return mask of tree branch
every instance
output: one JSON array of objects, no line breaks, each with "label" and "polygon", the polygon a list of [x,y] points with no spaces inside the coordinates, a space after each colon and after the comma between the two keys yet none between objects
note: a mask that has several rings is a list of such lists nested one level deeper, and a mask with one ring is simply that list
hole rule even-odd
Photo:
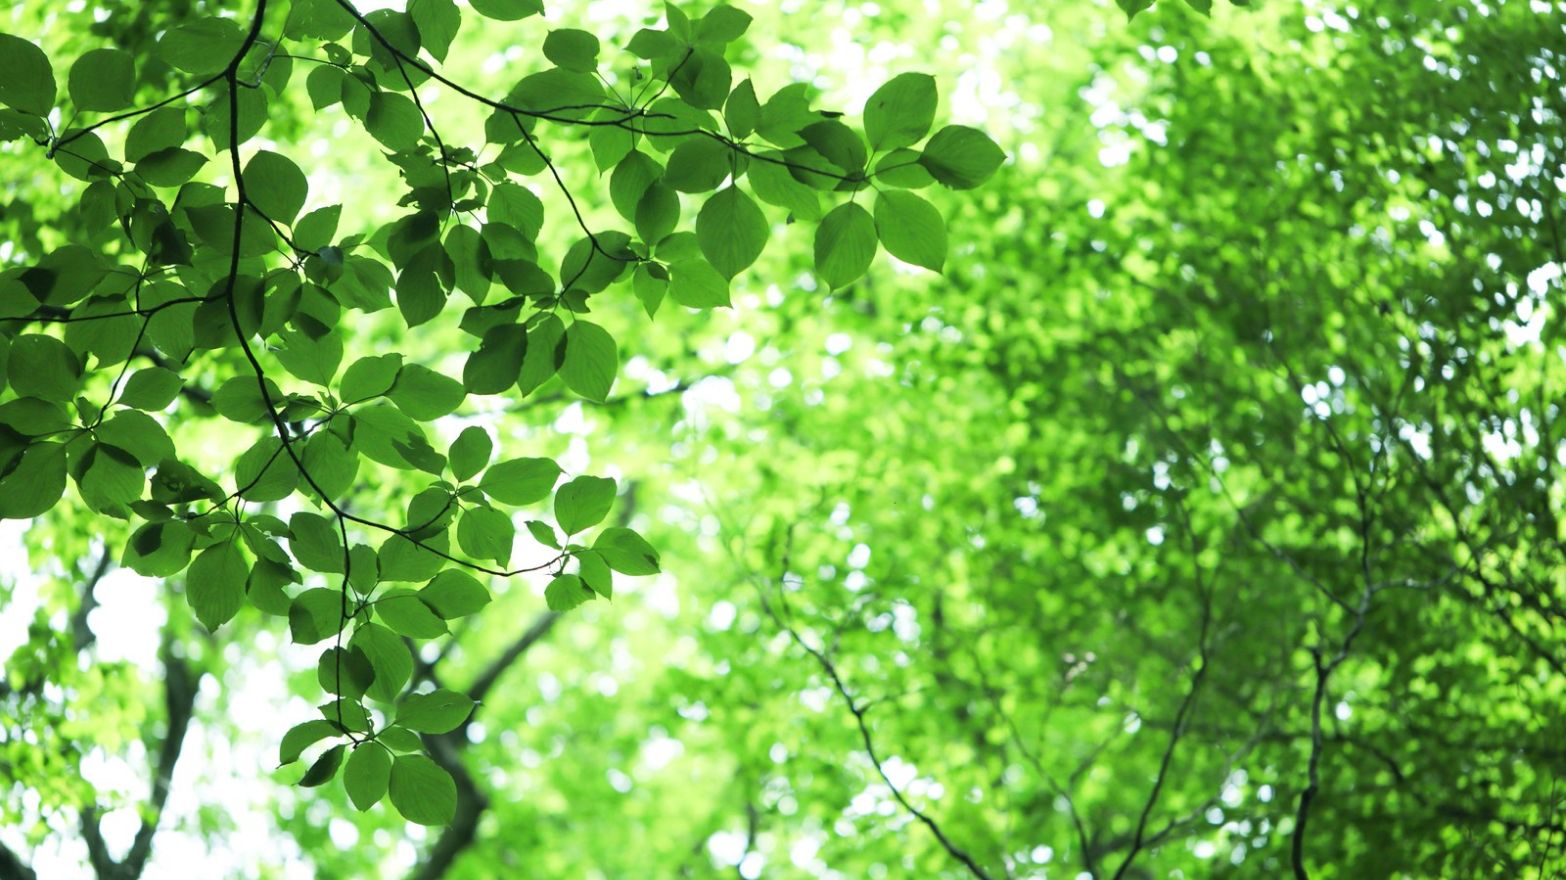
[{"label": "tree branch", "polygon": [[35,871],[18,857],[15,852],[0,842],[0,880],[37,880],[37,875]]},{"label": "tree branch", "polygon": [[[457,786],[457,807],[452,821],[444,828],[434,844],[409,875],[409,880],[437,880],[445,875],[457,858],[475,839],[479,819],[490,804],[488,797],[480,788],[462,761],[462,755],[468,744],[467,732],[473,720],[472,716],[449,733],[422,737],[433,759],[452,776]],[[562,616],[552,611],[541,614],[499,655],[486,666],[466,693],[476,704],[481,702],[502,676],[531,648],[546,636]],[[433,675],[433,667],[427,673]]]},{"label": "tree branch", "polygon": [[157,829],[170,792],[172,779],[193,715],[195,701],[199,692],[200,674],[194,674],[186,660],[174,653],[172,640],[166,636],[161,654],[165,672],[165,706],[167,715],[166,730],[159,752],[147,814],[143,819],[124,862],[131,877],[140,875],[150,855],[152,839]]},{"label": "tree branch", "polygon": [[[1197,666],[1192,675],[1190,685],[1180,704],[1164,750],[1153,786],[1139,816],[1129,851],[1113,875],[1114,880],[1123,878],[1146,843],[1145,834],[1148,821],[1158,801],[1178,744],[1186,732],[1190,714],[1209,666],[1208,636],[1212,614],[1212,598],[1210,589],[1203,589],[1204,600],[1199,632]],[[1193,565],[1198,566],[1199,548],[1187,518],[1186,527],[1192,543]]]},{"label": "tree branch", "polygon": [[[537,615],[531,625],[482,671],[469,689],[468,696],[476,703],[480,704],[499,679],[520,657],[549,632],[562,616],[558,612],[546,611]],[[466,724],[458,730],[465,730]]]},{"label": "tree branch", "polygon": [[[826,674],[854,719],[866,754],[880,777],[900,806],[927,828],[946,852],[960,863],[978,880],[993,880],[992,876],[974,860],[972,856],[952,841],[932,817],[912,804],[889,777],[878,754],[865,715],[865,707],[858,702],[847,688],[834,663],[820,651],[806,642],[794,627],[783,618],[766,598],[764,591],[758,590],[763,610],[795,644],[812,657]],[[780,583],[787,572],[789,552],[785,549]],[[778,600],[786,606],[781,589]]]},{"label": "tree branch", "polygon": [[193,672],[188,663],[174,651],[174,639],[165,628],[160,655],[165,673],[164,698],[167,717],[165,734],[160,745],[151,783],[151,789],[140,826],[124,859],[118,860],[113,858],[102,835],[98,810],[95,806],[84,808],[79,817],[79,825],[89,853],[89,859],[99,880],[137,880],[142,874],[151,855],[152,843],[170,792],[173,774],[183,748],[199,690],[200,675]]},{"label": "tree branch", "polygon": [[476,836],[478,821],[490,803],[487,795],[481,790],[461,759],[461,755],[467,744],[466,738],[458,738],[458,731],[440,735],[425,735],[423,739],[432,759],[452,776],[457,788],[456,810],[451,821],[442,831],[435,843],[409,874],[409,880],[438,880],[446,874],[462,851],[471,845]]}]

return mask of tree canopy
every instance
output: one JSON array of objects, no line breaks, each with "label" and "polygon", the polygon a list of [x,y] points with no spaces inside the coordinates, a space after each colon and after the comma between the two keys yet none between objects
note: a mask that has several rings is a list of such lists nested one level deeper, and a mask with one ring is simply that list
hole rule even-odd
[{"label": "tree canopy", "polygon": [[1006,3],[542,4],[537,0],[253,0],[244,4],[20,4],[0,26],[0,547],[0,877],[328,877],[1550,877],[1566,867],[1566,554],[1561,523],[1566,344],[1553,311],[1566,261],[1556,217],[1566,191],[1566,6],[1537,1],[1353,4]]}]

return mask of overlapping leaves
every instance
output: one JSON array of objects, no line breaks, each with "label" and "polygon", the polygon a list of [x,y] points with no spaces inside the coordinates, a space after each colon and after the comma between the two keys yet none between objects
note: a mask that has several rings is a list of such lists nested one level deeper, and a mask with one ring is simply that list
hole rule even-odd
[{"label": "overlapping leaves", "polygon": [[[78,220],[105,232],[100,245],[67,244],[0,269],[0,517],[45,516],[73,488],[88,510],[131,523],[121,563],[145,576],[174,579],[201,624],[214,631],[250,606],[285,620],[294,642],[323,645],[318,674],[329,700],[282,740],[281,764],[315,753],[299,784],[319,786],[341,775],[353,805],[366,810],[386,796],[409,821],[438,825],[450,818],[456,797],[450,776],[424,755],[420,736],[446,734],[466,721],[475,706],[457,691],[416,689],[411,645],[447,634],[450,621],[481,612],[491,598],[486,579],[542,572],[547,606],[561,611],[614,592],[613,576],[656,574],[658,553],[624,524],[602,528],[618,494],[613,479],[565,474],[550,458],[506,453],[487,429],[469,425],[448,445],[436,437],[480,395],[526,396],[554,381],[589,402],[610,400],[623,355],[595,308],[628,289],[652,317],[666,299],[691,310],[729,305],[730,286],[761,259],[781,220],[813,223],[816,272],[830,289],[855,283],[881,247],[904,262],[940,271],[947,239],[939,210],[909,189],[978,186],[1005,157],[982,132],[952,125],[930,134],[938,104],[933,78],[902,73],[873,94],[859,129],[812,105],[807,87],[790,85],[763,99],[750,79],[737,82],[724,52],[748,30],[749,15],[721,4],[696,19],[670,4],[664,27],[638,31],[623,49],[647,87],[626,103],[596,76],[621,50],[571,27],[547,32],[539,54],[550,66],[526,74],[500,99],[480,98],[491,111],[480,138],[447,138],[412,88],[435,77],[465,24],[452,0],[413,0],[406,12],[300,0],[276,33],[266,19],[197,18],[161,33],[153,54],[189,91],[152,95],[131,52],[96,47],[59,69],[33,41],[0,33],[0,139],[32,139],[79,188]],[[267,131],[270,104],[290,89],[361,127],[401,174],[400,217],[376,230],[339,230],[342,206],[322,201],[303,159],[254,142]],[[396,353],[353,354],[355,315],[386,311],[410,327],[451,321],[472,338],[460,376]],[[588,228],[550,155],[550,140],[586,137],[625,229]],[[230,471],[205,474],[196,464],[213,456],[175,444],[187,419],[222,418],[236,450]],[[364,481],[384,468],[415,487],[403,510],[386,522],[359,515],[352,499]],[[551,188],[570,204],[579,235],[557,256],[540,243]],[[542,12],[537,0],[471,0],[476,14],[507,23]],[[516,511],[553,501],[523,522],[547,561],[516,568]],[[238,371],[208,389],[191,365],[213,361]],[[55,132],[47,119],[60,105],[73,127]],[[307,73],[294,69],[292,55],[316,61]]]}]

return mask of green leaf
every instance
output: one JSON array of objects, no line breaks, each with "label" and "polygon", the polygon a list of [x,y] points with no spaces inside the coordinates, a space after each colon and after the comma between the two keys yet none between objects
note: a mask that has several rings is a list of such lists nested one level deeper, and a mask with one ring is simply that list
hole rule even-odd
[{"label": "green leaf", "polygon": [[263,436],[240,456],[234,466],[234,481],[241,497],[254,502],[277,501],[290,495],[299,486],[298,471],[275,435],[269,434]]},{"label": "green leaf", "polygon": [[669,268],[671,279],[668,286],[668,293],[679,304],[690,308],[703,309],[718,307],[728,307],[730,303],[729,282],[726,278],[701,259],[693,259],[673,264]]},{"label": "green leaf", "polygon": [[187,133],[184,107],[168,106],[153,111],[140,118],[131,128],[127,136],[124,149],[125,159],[129,162],[136,162],[157,151],[178,147],[184,143]]},{"label": "green leaf", "polygon": [[606,598],[613,598],[613,574],[603,557],[594,550],[578,550],[574,554],[578,564],[578,575],[586,586],[597,594]]},{"label": "green leaf", "polygon": [[515,536],[515,528],[510,518],[506,514],[487,506],[475,506],[466,510],[458,521],[457,532],[459,545],[467,553],[477,558],[492,560],[503,567],[509,563]]},{"label": "green leaf", "polygon": [[107,512],[140,498],[145,485],[145,475],[142,465],[128,452],[115,446],[99,443],[92,446],[77,466],[82,469],[78,480],[78,487],[84,501],[94,510]]},{"label": "green leaf", "polygon": [[642,303],[649,318],[654,317],[667,292],[669,282],[667,270],[656,264],[647,263],[637,267],[633,279],[633,290],[638,299]]},{"label": "green leaf", "polygon": [[244,168],[243,175],[246,197],[259,211],[271,219],[285,225],[291,225],[306,201],[308,190],[308,182],[304,174],[292,160],[276,152],[261,150],[254,154]]},{"label": "green leaf", "polygon": [[549,315],[528,330],[528,343],[517,385],[520,394],[527,395],[554,376],[563,358],[563,346],[565,331],[564,323],[555,315]]},{"label": "green leaf", "polygon": [[387,404],[373,404],[355,410],[352,419],[354,427],[352,434],[354,446],[359,452],[373,460],[391,467],[406,469],[415,467],[437,476],[444,470],[444,458],[432,448],[419,425],[395,407]]},{"label": "green leaf", "polygon": [[337,635],[344,625],[344,599],[338,589],[314,588],[305,591],[293,599],[288,613],[291,637],[294,643],[305,645],[314,644]]},{"label": "green leaf", "polygon": [[33,42],[8,34],[0,33],[0,102],[17,110],[37,116],[47,116],[54,105],[56,89],[52,66],[46,54]]},{"label": "green leaf", "polygon": [[115,173],[119,170],[119,165],[108,157],[107,149],[102,140],[96,133],[74,129],[62,133],[61,140],[70,139],[69,149],[57,151],[54,158],[56,164],[64,173],[81,180],[91,180]]},{"label": "green leaf", "polygon": [[313,719],[301,723],[289,729],[281,740],[279,748],[279,765],[285,765],[295,762],[306,748],[322,740],[339,734],[338,729],[330,722],[323,719]]},{"label": "green leaf", "polygon": [[279,334],[283,346],[272,353],[288,372],[298,378],[324,388],[330,385],[340,363],[343,353],[342,339],[335,333],[327,333],[318,338],[313,338],[302,332],[289,331]]},{"label": "green leaf", "polygon": [[461,12],[452,0],[413,0],[408,5],[408,12],[416,27],[422,47],[439,61],[445,62],[449,48],[461,25]]},{"label": "green leaf", "polygon": [[376,616],[394,632],[413,638],[434,638],[448,631],[443,621],[411,590],[399,589],[390,591],[374,602]]},{"label": "green leaf", "polygon": [[264,614],[286,618],[291,602],[290,598],[285,591],[286,587],[294,582],[298,575],[291,566],[271,562],[265,559],[259,559],[252,567],[247,583],[248,601]]},{"label": "green leaf", "polygon": [[665,0],[664,9],[669,31],[680,40],[688,42],[693,35],[691,24],[688,15],[671,0]]},{"label": "green leaf", "polygon": [[429,421],[449,414],[457,409],[463,403],[466,393],[462,384],[451,378],[418,364],[408,364],[403,366],[394,386],[388,396],[407,416],[420,421]]},{"label": "green leaf", "polygon": [[427,322],[439,314],[445,305],[447,293],[432,265],[411,265],[399,275],[397,282],[397,304],[407,326],[411,328]]},{"label": "green leaf", "polygon": [[337,745],[324,752],[308,770],[297,784],[302,787],[318,787],[334,778],[342,763],[346,745]]},{"label": "green leaf", "polygon": [[544,545],[554,549],[560,549],[560,544],[554,528],[547,523],[537,520],[529,520],[525,524],[529,532],[535,540]]},{"label": "green leaf", "polygon": [[489,434],[484,428],[477,426],[470,426],[465,428],[451,446],[448,457],[448,464],[454,476],[461,481],[466,481],[483,469],[488,462],[493,450],[493,442]]},{"label": "green leaf", "polygon": [[454,730],[473,713],[474,702],[466,696],[447,689],[439,688],[429,693],[409,695],[398,708],[395,723],[401,727],[422,733],[441,734]]},{"label": "green leaf", "polygon": [[308,213],[295,224],[293,230],[294,243],[304,250],[315,252],[330,244],[335,234],[342,209],[342,205],[332,205]]},{"label": "green leaf", "polygon": [[436,484],[416,494],[408,503],[406,521],[408,525],[406,530],[411,537],[422,538],[444,530],[449,524],[457,509],[454,496],[443,484]]},{"label": "green leaf", "polygon": [[126,545],[122,558],[123,564],[132,570],[147,577],[169,577],[185,569],[189,563],[194,536],[189,528],[177,521],[146,523],[135,531]]},{"label": "green leaf", "polygon": [[233,20],[215,17],[206,17],[182,24],[164,33],[158,43],[158,53],[165,62],[182,71],[199,76],[216,73],[224,69],[242,44],[244,37],[239,25]]},{"label": "green leaf", "polygon": [[491,498],[506,504],[523,505],[534,503],[547,497],[561,473],[559,466],[549,458],[520,458],[497,463],[486,470],[479,484],[484,493]]},{"label": "green leaf", "polygon": [[927,134],[933,122],[938,100],[935,79],[929,75],[918,73],[906,73],[897,75],[877,89],[868,100],[864,109],[864,120],[866,135],[871,147],[878,152],[908,146],[915,143]]},{"label": "green leaf", "polygon": [[505,392],[518,380],[527,348],[527,336],[525,328],[519,324],[499,324],[486,331],[478,348],[470,355],[465,364],[462,384],[470,394],[497,394]]},{"label": "green leaf", "polygon": [[120,394],[118,403],[149,411],[161,411],[171,403],[183,386],[183,380],[180,374],[161,367],[149,367],[135,372],[130,376]]},{"label": "green leaf", "polygon": [[[243,144],[256,135],[269,119],[269,100],[264,90],[245,87],[241,85],[238,92],[238,143]],[[204,115],[204,127],[216,150],[223,151],[229,148],[231,108],[226,85],[222,85],[214,90],[213,100],[208,106]]]},{"label": "green leaf", "polygon": [[654,574],[660,572],[658,552],[640,535],[631,529],[620,527],[612,527],[602,530],[592,548],[602,556],[609,567],[624,574],[636,576]]},{"label": "green leaf", "polygon": [[719,5],[710,10],[701,20],[696,31],[696,40],[726,43],[735,40],[745,33],[752,21],[752,17],[748,13],[728,5]]},{"label": "green leaf", "polygon": [[224,623],[233,618],[243,604],[249,567],[236,540],[232,537],[202,551],[191,563],[186,578],[186,600],[201,623],[209,630],[215,630]]},{"label": "green leaf", "polygon": [[423,747],[422,741],[417,734],[399,727],[392,726],[382,729],[377,736],[376,741],[396,752],[417,752],[422,751]]},{"label": "green leaf", "polygon": [[343,375],[338,393],[345,403],[361,402],[384,394],[393,388],[402,369],[402,358],[400,354],[392,354],[367,356],[359,359],[349,366]]},{"label": "green leaf", "polygon": [[445,558],[433,551],[445,552],[449,544],[449,533],[442,531],[413,540],[396,534],[384,541],[378,552],[380,578],[384,581],[422,581],[433,577],[445,563]]},{"label": "green leaf", "polygon": [[[121,110],[131,105],[135,88],[135,73],[133,56],[118,48],[101,48],[92,50],[80,56],[70,69],[68,80],[68,91],[78,110],[106,112]],[[5,50],[0,42],[0,53]]]},{"label": "green leaf", "polygon": [[104,443],[118,447],[129,453],[145,467],[153,467],[175,455],[175,448],[167,433],[158,421],[145,413],[129,410],[120,410],[112,417],[97,428],[98,439]]},{"label": "green leaf", "polygon": [[593,115],[605,100],[604,88],[600,81],[590,74],[558,68],[551,68],[523,78],[507,96],[507,103],[524,109],[547,113],[556,119],[586,119]]},{"label": "green leaf", "polygon": [[794,83],[781,89],[764,103],[757,132],[778,147],[791,148],[804,143],[799,131],[819,120],[821,116],[809,109],[810,86],[805,83]]},{"label": "green leaf", "polygon": [[317,707],[323,718],[338,724],[342,729],[358,733],[368,733],[371,728],[371,721],[365,706],[355,699],[335,699]]},{"label": "green leaf", "polygon": [[733,138],[743,139],[749,136],[755,129],[760,120],[760,105],[751,80],[746,79],[733,89],[724,105],[724,117]]},{"label": "green leaf", "polygon": [[344,566],[344,551],[339,530],[333,522],[325,517],[308,511],[298,511],[290,518],[289,529],[291,538],[290,545],[295,559],[302,565],[315,571],[330,573],[342,573]]},{"label": "green leaf", "polygon": [[376,92],[371,97],[369,109],[365,119],[365,129],[378,141],[392,151],[397,152],[412,149],[417,143],[424,130],[423,117],[415,103],[403,95],[387,92]]},{"label": "green leaf", "polygon": [[200,153],[179,148],[170,148],[154,152],[142,158],[135,166],[135,171],[149,185],[161,187],[174,187],[184,185],[207,163],[207,157]]},{"label": "green leaf", "polygon": [[918,189],[927,187],[935,183],[935,179],[920,162],[920,153],[906,148],[892,151],[879,159],[872,174],[877,184],[905,188]]},{"label": "green leaf", "polygon": [[[352,86],[347,84],[348,74],[334,66],[322,64],[311,70],[306,79],[306,91],[310,98],[312,107],[316,110],[321,110],[334,105],[342,101],[345,88],[352,89],[356,95],[360,94],[359,89],[363,88],[362,84]],[[367,110],[367,94],[365,104],[363,109]]]},{"label": "green leaf", "polygon": [[839,176],[855,177],[863,172],[867,158],[864,142],[858,133],[836,119],[827,119],[804,128],[800,133],[810,149],[802,152],[807,157],[811,149],[831,167],[824,166],[812,156],[809,166],[822,173],[812,174],[796,168],[794,172],[803,182],[825,189],[836,189],[843,184]]},{"label": "green leaf", "polygon": [[597,68],[597,58],[600,46],[598,38],[587,31],[566,28],[550,31],[541,48],[545,57],[560,68],[581,73],[593,73]]},{"label": "green leaf", "polygon": [[57,338],[40,334],[24,334],[14,338],[11,342],[7,371],[12,389],[20,396],[65,402],[72,399],[81,385],[82,365],[75,353]]},{"label": "green leaf", "polygon": [[[265,402],[255,377],[247,375],[229,377],[213,394],[211,402],[220,415],[232,421],[243,423],[255,423],[268,418]],[[275,384],[268,380],[268,390],[274,401],[282,394]]]},{"label": "green leaf", "polygon": [[955,189],[968,189],[976,187],[992,176],[1005,159],[1005,153],[983,132],[967,126],[951,125],[941,129],[926,143],[919,161],[938,182]]},{"label": "green leaf", "polygon": [[321,654],[317,664],[317,679],[324,691],[354,700],[361,698],[373,680],[374,674],[368,660],[361,651],[343,649],[333,645]]},{"label": "green leaf", "polygon": [[597,596],[595,593],[584,585],[579,576],[572,574],[561,574],[552,579],[545,591],[546,605],[550,610],[561,612],[570,610]]},{"label": "green leaf", "polygon": [[943,269],[947,246],[945,226],[939,211],[927,201],[911,193],[893,190],[879,192],[876,200],[874,220],[880,242],[891,255],[905,262],[939,272]]},{"label": "green leaf", "polygon": [[731,279],[753,263],[765,248],[770,228],[763,213],[751,198],[732,184],[709,198],[699,213],[696,222],[696,234],[703,253],[714,269]]},{"label": "green leaf", "polygon": [[441,618],[449,620],[477,613],[491,601],[490,593],[476,578],[464,571],[456,569],[446,569],[429,582],[417,595]]},{"label": "green leaf", "polygon": [[654,182],[646,190],[637,206],[634,220],[638,233],[644,242],[657,242],[674,230],[678,223],[681,207],[678,194],[670,187],[660,182]]},{"label": "green leaf", "polygon": [[[450,822],[456,807],[456,786],[450,775],[423,754],[400,755],[394,761],[390,775],[389,790],[392,803],[405,819],[419,825],[442,825]],[[476,0],[475,9],[495,3],[500,0]]]},{"label": "green leaf", "polygon": [[0,423],[26,437],[38,437],[66,431],[75,423],[62,403],[27,397],[12,400],[0,405]]},{"label": "green leaf", "polygon": [[333,430],[321,430],[310,437],[305,446],[303,460],[305,468],[328,498],[322,500],[331,500],[343,495],[351,486],[358,471],[359,463],[357,455],[349,450],[340,437]]},{"label": "green leaf", "polygon": [[361,595],[370,595],[379,583],[379,562],[377,552],[372,548],[363,544],[355,544],[350,551],[350,570],[348,576],[349,585]]},{"label": "green leaf", "polygon": [[358,745],[348,759],[344,771],[344,786],[351,801],[357,810],[364,811],[375,805],[387,792],[392,764],[392,756],[388,749],[375,742],[365,742]]},{"label": "green leaf", "polygon": [[369,660],[375,675],[374,681],[367,690],[367,695],[376,700],[389,703],[395,701],[412,672],[412,659],[402,639],[390,630],[376,623],[370,623],[361,627],[352,638],[350,646],[360,649]]},{"label": "green leaf", "polygon": [[668,31],[642,28],[631,38],[625,49],[640,58],[647,60],[672,56],[682,52],[681,42]]},{"label": "green leaf", "polygon": [[561,284],[564,289],[593,293],[600,291],[621,277],[635,261],[628,248],[630,237],[624,233],[615,231],[599,232],[592,238],[582,238],[572,246],[562,260],[560,271]]},{"label": "green leaf", "polygon": [[610,197],[617,210],[626,220],[635,222],[640,202],[648,187],[662,177],[663,169],[657,162],[645,154],[634,150],[618,163],[610,177]]},{"label": "green leaf", "polygon": [[339,39],[351,30],[355,20],[341,9],[334,0],[294,0],[287,21],[286,34],[291,38],[311,37],[327,41]]},{"label": "green leaf", "polygon": [[470,4],[475,11],[489,18],[506,21],[518,20],[531,15],[543,14],[544,10],[541,0],[470,0]]},{"label": "green leaf", "polygon": [[578,320],[566,330],[564,359],[559,369],[560,376],[568,388],[585,398],[601,403],[605,401],[613,384],[618,367],[618,353],[614,339],[602,327],[584,320]]},{"label": "green leaf", "polygon": [[785,164],[786,160],[781,153],[774,151],[764,151],[752,159],[747,172],[747,178],[757,197],[766,202],[786,209],[797,219],[814,221],[821,218],[820,194],[816,190],[796,179]]},{"label": "green leaf", "polygon": [[544,207],[542,201],[530,189],[514,183],[502,182],[493,187],[487,206],[488,221],[506,224],[520,231],[529,239],[535,239],[541,230],[544,220]]},{"label": "green leaf", "polygon": [[848,202],[836,207],[824,217],[816,231],[814,257],[817,275],[832,289],[838,289],[860,278],[869,267],[877,249],[877,239],[875,225],[870,213],[856,203]]},{"label": "green leaf", "polygon": [[490,256],[479,231],[470,226],[458,224],[452,226],[445,239],[445,252],[454,265],[454,286],[466,293],[475,304],[482,305],[487,297],[490,286],[492,265],[487,265]]},{"label": "green leaf", "polygon": [[616,486],[614,479],[588,476],[580,476],[566,483],[556,493],[554,504],[555,517],[562,531],[569,535],[577,533],[601,521],[610,509],[615,498]]},{"label": "green leaf", "polygon": [[1153,5],[1154,0],[1116,0],[1117,4],[1126,14],[1128,21],[1134,19],[1137,14],[1149,8]]},{"label": "green leaf", "polygon": [[704,136],[693,135],[680,143],[671,154],[663,177],[664,183],[681,192],[692,193],[707,192],[715,189],[731,174],[730,149],[725,144]]},{"label": "green leaf", "polygon": [[692,107],[708,110],[721,107],[729,94],[732,81],[732,70],[720,52],[704,47],[698,47],[691,51],[689,57],[670,73],[670,82],[677,94]]}]

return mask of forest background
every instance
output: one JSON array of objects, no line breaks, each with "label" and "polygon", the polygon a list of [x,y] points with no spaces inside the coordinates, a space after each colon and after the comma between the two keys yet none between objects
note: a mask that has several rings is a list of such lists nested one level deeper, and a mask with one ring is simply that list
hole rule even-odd
[{"label": "forest background", "polygon": [[[327,0],[251,5],[99,1],[13,4],[0,18],[0,364],[0,601],[0,877],[1017,877],[1554,877],[1566,867],[1566,552],[1562,536],[1561,208],[1566,182],[1565,4],[1538,1],[1230,4],[788,0],[729,12],[638,3],[420,0],[345,8]],[[564,112],[513,123],[413,67],[414,59],[480,94]],[[610,96],[657,96],[692,136],[599,109]],[[73,131],[206,82],[164,112]],[[621,170],[633,146],[657,163],[648,174]],[[241,159],[252,205],[232,210]],[[777,163],[729,150],[751,139]]]}]

